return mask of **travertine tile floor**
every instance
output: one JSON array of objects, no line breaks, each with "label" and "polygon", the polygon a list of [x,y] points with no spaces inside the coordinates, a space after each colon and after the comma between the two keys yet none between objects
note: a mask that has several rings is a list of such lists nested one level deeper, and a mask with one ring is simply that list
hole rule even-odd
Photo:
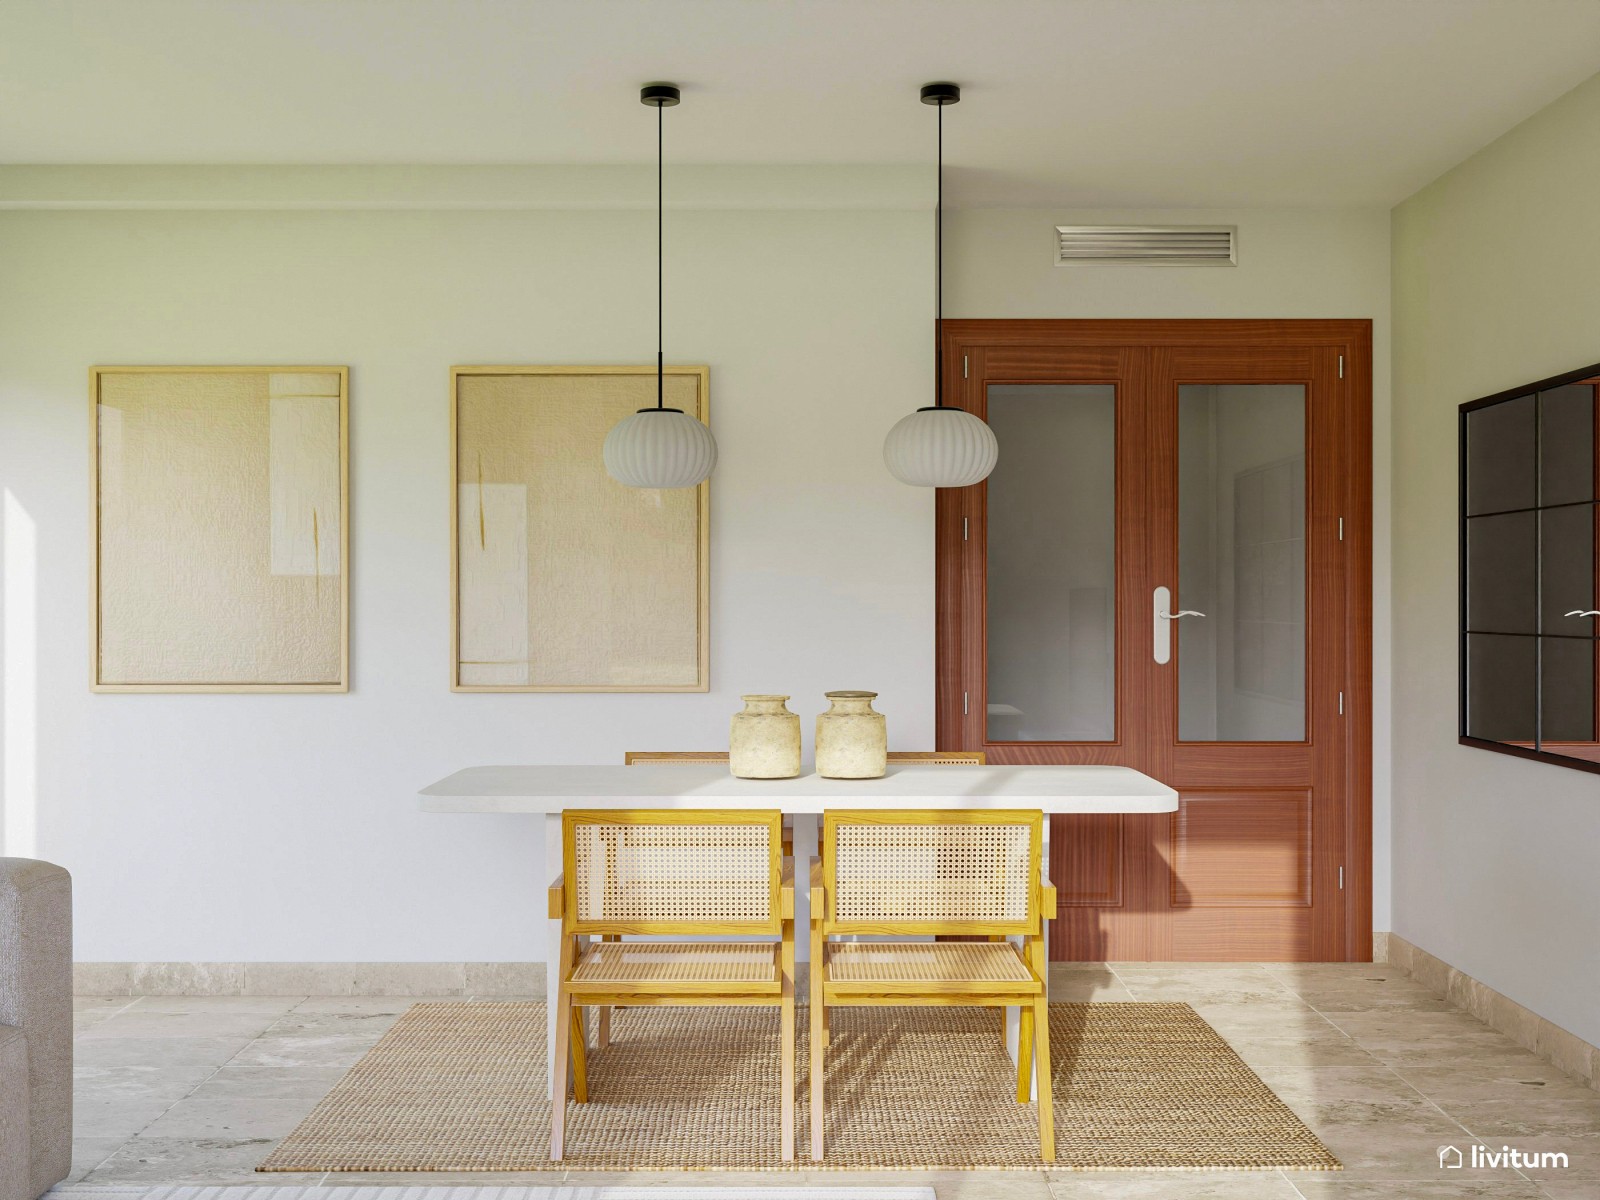
[{"label": "travertine tile floor", "polygon": [[[955,1198],[1153,1200],[1358,1200],[1475,1197],[1503,1200],[1600,1200],[1600,1096],[1401,974],[1379,965],[1055,964],[1051,998],[1062,1000],[1180,1000],[1190,1002],[1347,1165],[1341,1173],[1071,1174],[1024,1173],[807,1175],[816,1182],[931,1182],[942,1200]],[[253,1175],[255,1164],[418,997],[308,997],[79,998],[77,1014],[77,1137],[73,1181],[85,1187],[147,1182],[239,1183],[552,1183],[560,1175]],[[1468,1151],[1472,1144],[1568,1154],[1567,1170],[1440,1170],[1436,1152],[1449,1143]],[[793,1180],[778,1176],[573,1173],[572,1183],[666,1182],[728,1185],[733,1200],[742,1185],[771,1185]]]}]

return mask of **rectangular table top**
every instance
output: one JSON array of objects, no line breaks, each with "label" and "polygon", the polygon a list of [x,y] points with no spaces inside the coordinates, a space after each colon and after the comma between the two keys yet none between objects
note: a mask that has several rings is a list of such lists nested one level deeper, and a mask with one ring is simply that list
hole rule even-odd
[{"label": "rectangular table top", "polygon": [[433,812],[557,813],[567,808],[776,808],[789,813],[820,813],[834,807],[1040,809],[1047,813],[1152,813],[1176,811],[1178,798],[1175,790],[1133,769],[1116,766],[1012,765],[933,765],[891,764],[885,777],[871,780],[833,780],[810,773],[788,780],[749,780],[734,778],[722,764],[482,766],[463,769],[421,790],[421,808]]}]

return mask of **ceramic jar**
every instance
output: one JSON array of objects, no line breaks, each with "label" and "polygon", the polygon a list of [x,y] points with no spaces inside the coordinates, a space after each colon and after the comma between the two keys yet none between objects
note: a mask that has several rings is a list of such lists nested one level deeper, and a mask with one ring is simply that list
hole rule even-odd
[{"label": "ceramic jar", "polygon": [[798,777],[801,767],[801,743],[800,718],[785,707],[788,695],[743,695],[745,709],[731,717],[729,770],[735,777],[751,779],[782,779]]},{"label": "ceramic jar", "polygon": [[816,771],[823,777],[841,779],[879,778],[886,774],[887,756],[886,722],[883,715],[873,710],[871,705],[878,693],[866,691],[832,691],[825,694],[831,705],[830,710],[818,715],[816,730]]}]

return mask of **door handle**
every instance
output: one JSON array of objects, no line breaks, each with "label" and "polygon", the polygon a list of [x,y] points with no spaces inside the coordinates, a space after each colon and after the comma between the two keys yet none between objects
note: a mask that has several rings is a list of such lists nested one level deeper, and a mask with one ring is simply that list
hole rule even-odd
[{"label": "door handle", "polygon": [[1568,617],[1600,617],[1600,610],[1573,610],[1564,615]]},{"label": "door handle", "polygon": [[1157,664],[1167,664],[1171,657],[1171,623],[1185,617],[1205,617],[1203,613],[1193,610],[1170,611],[1172,600],[1170,589],[1164,586],[1153,589],[1153,657]]}]

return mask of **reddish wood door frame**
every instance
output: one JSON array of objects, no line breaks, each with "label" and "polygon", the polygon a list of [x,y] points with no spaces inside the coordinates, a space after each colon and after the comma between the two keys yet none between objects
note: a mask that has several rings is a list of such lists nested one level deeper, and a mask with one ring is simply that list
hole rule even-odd
[{"label": "reddish wood door frame", "polygon": [[[1294,957],[1366,961],[1371,952],[1371,323],[1366,320],[995,320],[957,320],[942,325],[940,364],[949,400],[984,415],[988,383],[1113,383],[1117,388],[1117,730],[1111,743],[987,743],[985,605],[986,485],[939,491],[937,498],[937,724],[939,748],[987,750],[994,762],[1121,762],[1173,778],[1185,792],[1225,794],[1231,772],[1244,764],[1255,788],[1281,788],[1287,814],[1309,779],[1290,765],[1294,754],[1278,746],[1253,746],[1245,758],[1220,746],[1176,742],[1172,680],[1150,667],[1149,590],[1171,568],[1175,499],[1167,494],[1176,458],[1166,414],[1179,379],[1275,380],[1316,377],[1307,403],[1316,406],[1309,485],[1320,496],[1317,511],[1342,518],[1342,541],[1334,528],[1310,530],[1308,586],[1316,591],[1324,618],[1308,629],[1308,653],[1331,665],[1310,683],[1308,739],[1328,751],[1317,766],[1317,787],[1338,789],[1338,808],[1311,811],[1314,862],[1308,864],[1309,925],[1293,951]],[[1063,896],[1053,941],[1056,953],[1089,958],[1085,945],[1110,945],[1120,959],[1164,959],[1186,956],[1172,941],[1175,909],[1171,857],[1184,814],[1172,817],[1058,818],[1053,832],[1052,867]],[[1216,926],[1178,939],[1210,948],[1187,956],[1255,958],[1272,937],[1249,928],[1261,915],[1223,903],[1201,917]]]}]

